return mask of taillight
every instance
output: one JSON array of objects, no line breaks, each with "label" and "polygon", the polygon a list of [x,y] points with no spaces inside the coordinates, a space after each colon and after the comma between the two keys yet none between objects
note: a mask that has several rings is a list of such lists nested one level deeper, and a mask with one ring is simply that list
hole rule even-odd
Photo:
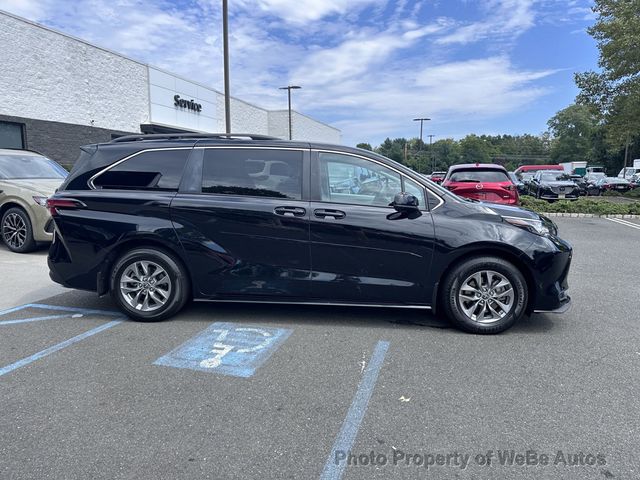
[{"label": "taillight", "polygon": [[84,208],[87,206],[79,200],[70,199],[54,198],[48,198],[46,204],[47,208],[49,212],[52,217],[57,216],[59,212],[57,211],[60,209],[71,209]]},{"label": "taillight", "polygon": [[511,184],[513,185],[508,185],[504,187],[506,190],[510,191],[514,191],[515,189],[515,185]]}]

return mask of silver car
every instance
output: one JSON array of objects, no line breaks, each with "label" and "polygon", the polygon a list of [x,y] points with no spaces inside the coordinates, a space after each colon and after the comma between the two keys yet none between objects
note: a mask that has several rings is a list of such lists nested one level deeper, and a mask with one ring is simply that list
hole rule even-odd
[{"label": "silver car", "polygon": [[46,208],[46,200],[61,184],[67,174],[66,170],[54,161],[34,152],[23,150],[0,149],[0,232],[3,243],[12,251],[20,253],[25,253],[35,249],[38,243],[52,241],[51,229],[47,228],[50,218],[49,214]]}]

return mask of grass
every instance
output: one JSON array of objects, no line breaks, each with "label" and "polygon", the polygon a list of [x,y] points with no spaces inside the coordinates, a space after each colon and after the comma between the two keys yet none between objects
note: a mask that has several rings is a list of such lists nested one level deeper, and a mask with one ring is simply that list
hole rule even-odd
[{"label": "grass", "polygon": [[612,203],[603,198],[596,199],[590,198],[580,198],[574,201],[562,200],[551,202],[541,200],[528,196],[520,197],[522,207],[541,213],[585,213],[598,215],[631,214],[640,215],[640,202],[628,203]]}]

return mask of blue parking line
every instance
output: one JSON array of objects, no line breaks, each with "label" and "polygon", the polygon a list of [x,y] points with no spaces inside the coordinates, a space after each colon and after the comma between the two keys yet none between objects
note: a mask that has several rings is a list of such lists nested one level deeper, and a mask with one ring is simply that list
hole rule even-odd
[{"label": "blue parking line", "polygon": [[63,313],[59,315],[52,315],[39,317],[19,319],[0,321],[0,326],[5,325],[17,324],[24,323],[62,318],[67,318],[71,316]]},{"label": "blue parking line", "polygon": [[22,305],[20,306],[19,306],[0,311],[0,316],[22,310],[28,307],[28,305]]},{"label": "blue parking line", "polygon": [[2,316],[29,308],[50,310],[57,311],[62,311],[85,314],[86,315],[102,315],[117,316],[121,315],[119,312],[110,310],[92,309],[73,307],[35,303],[18,306],[1,311],[0,312],[0,316]]},{"label": "blue parking line", "polygon": [[339,480],[342,476],[347,463],[343,460],[339,462],[335,452],[347,452],[351,449],[356,437],[361,423],[363,419],[385,357],[387,351],[389,346],[389,342],[383,341],[379,341],[376,346],[369,363],[366,368],[341,429],[335,441],[320,478],[323,480]]},{"label": "blue parking line", "polygon": [[91,336],[108,329],[122,322],[121,320],[114,320],[107,323],[83,333],[50,347],[4,367],[0,368],[0,377],[15,370],[67,347]]},{"label": "blue parking line", "polygon": [[57,311],[66,311],[71,312],[82,313],[87,315],[92,314],[100,314],[105,315],[118,316],[122,314],[116,311],[96,309],[91,309],[72,307],[61,306],[35,303],[36,304],[30,304],[23,306],[26,307],[45,309]]}]

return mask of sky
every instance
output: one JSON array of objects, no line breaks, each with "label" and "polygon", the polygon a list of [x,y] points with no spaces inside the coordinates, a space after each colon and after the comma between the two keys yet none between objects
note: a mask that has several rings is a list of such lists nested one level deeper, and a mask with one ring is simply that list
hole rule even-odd
[{"label": "sky", "polygon": [[[420,125],[411,119],[428,116],[423,135],[433,134],[435,139],[460,138],[468,134],[539,134],[546,130],[547,119],[573,101],[577,92],[573,79],[574,72],[597,69],[597,48],[585,29],[595,21],[589,0],[229,0],[231,95],[269,109],[286,109],[286,92],[277,88],[291,83],[303,87],[293,92],[293,109],[342,129],[344,145],[366,142],[376,146],[386,138],[418,137]],[[0,0],[1,9],[223,91],[221,0]]]}]

